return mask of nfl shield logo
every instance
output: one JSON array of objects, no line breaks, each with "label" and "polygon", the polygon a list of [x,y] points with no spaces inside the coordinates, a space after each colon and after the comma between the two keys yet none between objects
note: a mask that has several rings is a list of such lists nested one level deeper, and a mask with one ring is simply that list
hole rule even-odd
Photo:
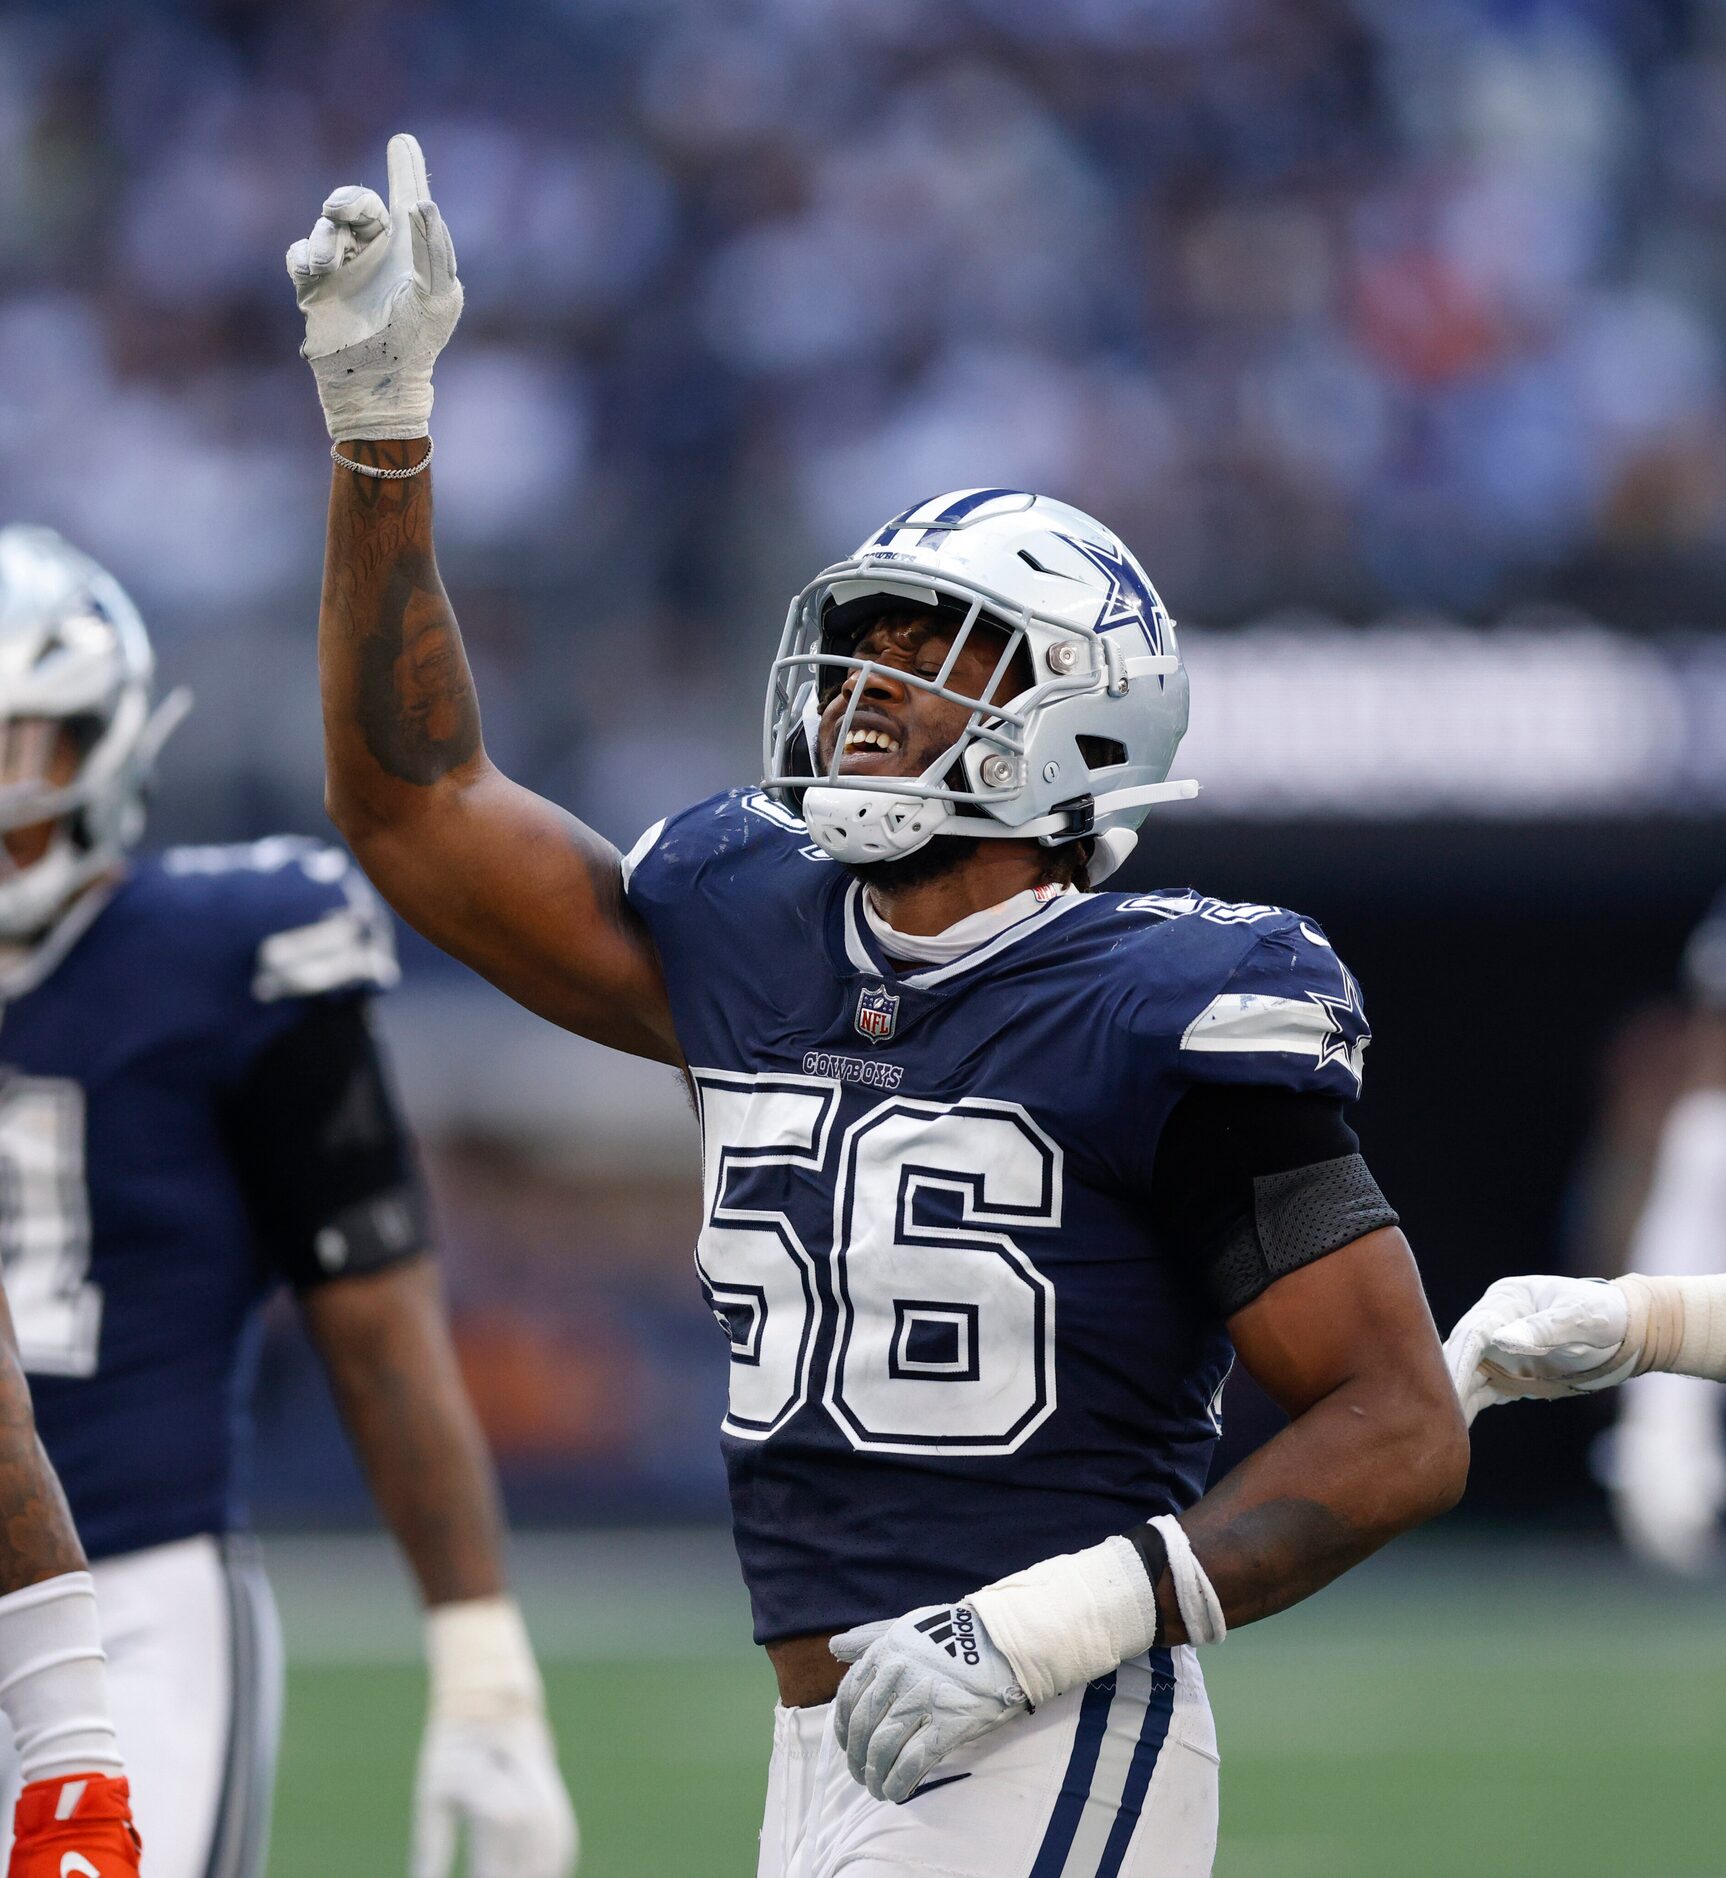
[{"label": "nfl shield logo", "polygon": [[887,993],[884,986],[864,986],[860,989],[854,1019],[855,1029],[874,1044],[890,1040],[894,1033],[900,1000],[899,996]]}]

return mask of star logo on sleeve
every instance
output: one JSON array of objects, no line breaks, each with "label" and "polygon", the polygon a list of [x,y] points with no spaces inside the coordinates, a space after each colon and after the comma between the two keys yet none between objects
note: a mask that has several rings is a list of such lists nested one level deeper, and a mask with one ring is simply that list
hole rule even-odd
[{"label": "star logo on sleeve", "polygon": [[1161,657],[1164,652],[1164,631],[1169,619],[1159,597],[1123,552],[1065,535],[1060,537],[1100,571],[1110,584],[1093,629],[1100,634],[1124,626],[1134,626],[1142,633],[1152,654]]},{"label": "star logo on sleeve", "polygon": [[1342,994],[1335,996],[1309,990],[1307,997],[1328,1015],[1331,1027],[1319,1042],[1315,1067],[1321,1070],[1333,1063],[1338,1064],[1352,1076],[1358,1088],[1362,1084],[1365,1052],[1371,1041],[1371,1032],[1367,1026],[1357,981],[1338,960],[1343,982]]}]

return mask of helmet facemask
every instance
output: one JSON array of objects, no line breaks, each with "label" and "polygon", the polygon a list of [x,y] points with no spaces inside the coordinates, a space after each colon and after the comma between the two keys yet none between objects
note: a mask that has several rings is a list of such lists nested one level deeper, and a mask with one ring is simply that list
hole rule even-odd
[{"label": "helmet facemask", "polygon": [[[769,686],[767,787],[778,789],[810,822],[838,835],[842,858],[864,865],[912,852],[936,835],[1000,838],[1025,832],[992,819],[985,805],[1022,776],[1029,714],[1048,697],[1087,686],[1088,678],[1075,675],[1082,657],[1075,644],[1072,674],[1051,671],[1039,684],[1033,662],[1029,621],[1009,603],[988,604],[988,596],[946,583],[897,589],[879,585],[862,597],[840,600],[825,576],[794,600]],[[958,734],[913,775],[845,774],[846,741],[877,673],[897,685],[940,699],[965,715]],[[928,675],[855,652],[875,621],[892,613],[932,616],[955,627],[938,672]],[[953,682],[957,667],[983,631],[1001,639],[984,681],[975,691],[962,690]],[[821,721],[833,697],[855,675],[825,763],[821,756]],[[1050,845],[1085,832],[1076,825],[1072,836],[1044,834]],[[1017,667],[1025,682],[1007,691]]]},{"label": "helmet facemask", "polygon": [[[818,847],[849,866],[871,866],[910,855],[938,836],[1033,840],[1048,847],[1095,840],[1091,877],[1101,879],[1127,855],[1149,804],[1196,794],[1196,784],[1165,781],[1187,716],[1187,682],[1167,611],[1124,546],[1090,517],[1046,497],[985,491],[934,499],[890,523],[848,560],[828,569],[793,600],[769,681],[764,730],[765,787],[801,815]],[[906,688],[934,694],[964,714],[954,741],[903,776],[844,770],[846,739],[876,670]],[[890,611],[935,616],[956,627],[939,672],[927,674],[857,655],[860,624]],[[953,683],[956,666],[977,632],[986,628],[1004,636],[988,677],[973,693]],[[858,675],[825,762],[819,730],[825,705],[853,673]],[[996,697],[1017,666],[1011,696]]]},{"label": "helmet facemask", "polygon": [[0,834],[53,825],[42,852],[20,863],[0,841],[0,939],[31,942],[55,926],[84,889],[112,870],[143,830],[145,788],[158,751],[190,707],[190,694],[182,688],[152,707],[153,660],[147,636],[131,602],[110,575],[48,530],[15,526],[0,532]]}]

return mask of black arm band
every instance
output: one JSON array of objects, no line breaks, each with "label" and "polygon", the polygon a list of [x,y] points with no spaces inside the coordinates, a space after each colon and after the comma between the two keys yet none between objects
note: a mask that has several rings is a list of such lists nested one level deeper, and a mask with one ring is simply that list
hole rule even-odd
[{"label": "black arm band", "polygon": [[[1135,1527],[1125,1534],[1138,1552],[1153,1590],[1168,1566],[1166,1543],[1158,1529],[1146,1522]],[[1159,1616],[1159,1632],[1163,1621]]]},{"label": "black arm band", "polygon": [[310,1003],[294,1025],[261,1053],[225,1107],[223,1130],[260,1250],[269,1265],[297,1290],[386,1268],[423,1253],[429,1242],[427,1210],[415,1160],[361,999]]},{"label": "black arm band", "polygon": [[1279,1278],[1399,1219],[1364,1162],[1340,1100],[1315,1094],[1243,1085],[1192,1088],[1175,1107],[1159,1142],[1151,1193],[1152,1217],[1165,1244],[1201,1278],[1218,1313],[1226,1318],[1249,1303]]}]

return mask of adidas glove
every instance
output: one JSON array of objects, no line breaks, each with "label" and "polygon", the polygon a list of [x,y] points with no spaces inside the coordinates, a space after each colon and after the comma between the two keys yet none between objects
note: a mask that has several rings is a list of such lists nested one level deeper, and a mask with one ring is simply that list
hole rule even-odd
[{"label": "adidas glove", "polygon": [[433,398],[431,368],[459,318],[463,297],[450,236],[429,193],[424,157],[415,137],[398,133],[388,144],[388,205],[371,189],[349,184],[331,194],[308,238],[292,244],[286,266],[307,325],[302,354],[313,368],[330,436],[337,441],[427,436]]},{"label": "adidas glove", "polygon": [[839,1661],[851,1664],[836,1697],[834,1719],[838,1744],[844,1749],[851,1774],[874,1798],[898,1804],[910,1799],[929,1770],[952,1751],[1029,1711],[1029,1703],[1008,1662],[968,1604],[919,1608],[898,1619],[861,1626],[831,1638],[829,1649]]}]

